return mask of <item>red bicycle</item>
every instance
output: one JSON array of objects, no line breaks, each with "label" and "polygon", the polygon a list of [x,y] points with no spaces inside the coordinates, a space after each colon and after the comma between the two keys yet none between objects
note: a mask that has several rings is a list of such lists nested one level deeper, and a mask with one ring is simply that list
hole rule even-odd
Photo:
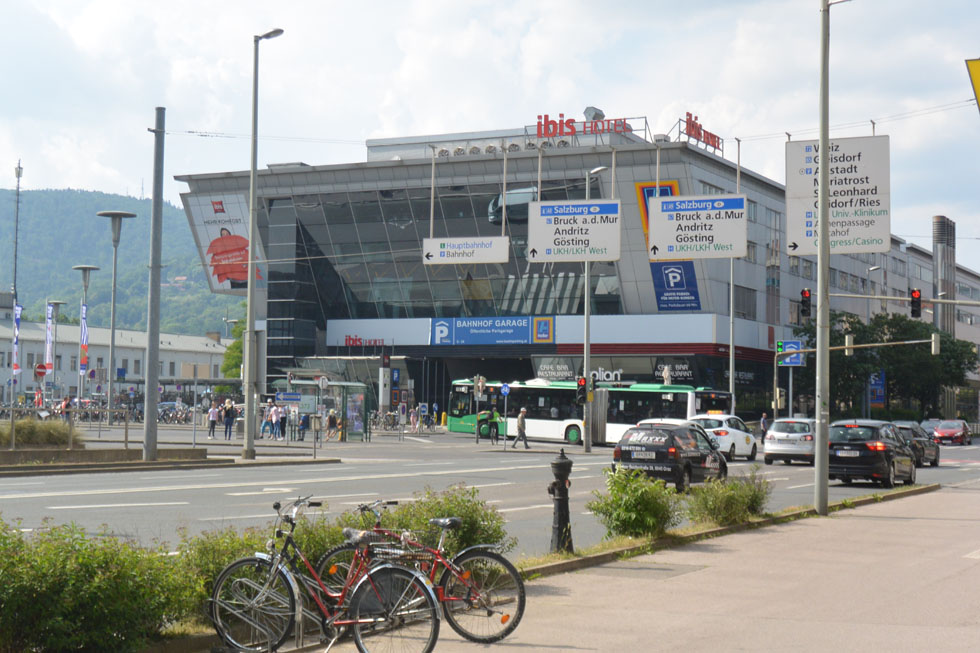
[{"label": "red bicycle", "polygon": [[[526,603],[525,586],[517,569],[496,550],[496,545],[478,545],[466,548],[449,560],[444,554],[444,545],[447,532],[460,526],[461,520],[455,517],[431,519],[429,523],[441,530],[436,548],[425,546],[410,532],[397,533],[381,527],[381,507],[398,504],[394,501],[377,500],[357,507],[361,513],[372,512],[375,516],[374,528],[365,532],[385,539],[383,543],[372,543],[367,551],[372,565],[383,565],[391,562],[414,567],[434,585],[435,595],[443,607],[443,614],[448,624],[461,636],[474,642],[489,643],[499,641],[515,630],[522,619]],[[323,555],[315,568],[317,573],[331,588],[340,587],[360,565],[356,547],[348,543],[336,547]]]},{"label": "red bicycle", "polygon": [[[354,641],[359,651],[397,650],[430,653],[438,639],[441,611],[429,579],[416,570],[389,561],[381,565],[373,564],[367,552],[370,544],[382,538],[370,531],[343,529],[352,555],[344,579],[332,575],[329,585],[309,562],[293,538],[297,518],[305,507],[318,507],[320,503],[305,497],[288,503],[283,509],[277,501],[273,506],[277,512],[273,538],[267,544],[269,554],[257,553],[229,564],[217,577],[209,607],[209,615],[217,632],[228,645],[239,651],[264,652],[277,650],[289,636],[296,621],[308,616],[318,619],[323,641],[328,641],[327,650],[348,630],[353,631]],[[316,611],[304,609],[303,592],[311,599]]]}]

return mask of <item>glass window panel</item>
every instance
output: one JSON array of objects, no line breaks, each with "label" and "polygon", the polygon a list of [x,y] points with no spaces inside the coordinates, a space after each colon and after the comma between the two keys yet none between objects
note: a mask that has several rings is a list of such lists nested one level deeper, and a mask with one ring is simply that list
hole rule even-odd
[{"label": "glass window panel", "polygon": [[320,196],[321,207],[324,213],[325,219],[332,232],[334,225],[349,224],[353,223],[354,219],[348,198],[346,193],[336,193],[334,194],[326,194]]}]

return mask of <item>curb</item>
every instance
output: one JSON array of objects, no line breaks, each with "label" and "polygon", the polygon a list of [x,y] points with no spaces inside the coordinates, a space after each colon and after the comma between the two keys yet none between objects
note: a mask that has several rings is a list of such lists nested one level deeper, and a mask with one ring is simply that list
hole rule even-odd
[{"label": "curb", "polygon": [[[758,520],[748,523],[707,529],[694,534],[678,535],[668,534],[662,537],[640,544],[623,547],[607,552],[520,569],[522,576],[527,580],[564,573],[612,562],[624,556],[645,554],[658,550],[681,546],[701,540],[793,521],[806,517],[819,516],[815,508],[809,508]],[[941,488],[940,483],[902,489],[885,494],[835,502],[828,506],[828,513],[838,512],[845,509],[854,508],[885,501],[890,501],[935,491]]]},{"label": "curb", "polygon": [[125,463],[88,464],[84,463],[72,464],[7,466],[0,468],[0,478],[10,478],[24,476],[38,476],[89,473],[105,473],[125,471],[150,471],[182,469],[220,468],[238,466],[258,467],[280,465],[296,465],[339,464],[343,461],[339,458],[326,458],[297,460],[281,459],[264,461],[233,458],[211,458],[197,461],[164,460],[158,461],[136,461]]}]

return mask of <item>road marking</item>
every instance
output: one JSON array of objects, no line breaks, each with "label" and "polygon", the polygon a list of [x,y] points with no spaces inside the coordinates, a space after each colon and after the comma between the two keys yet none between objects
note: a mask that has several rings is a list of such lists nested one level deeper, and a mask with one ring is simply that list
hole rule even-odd
[{"label": "road marking", "polygon": [[226,521],[236,519],[269,519],[270,521],[274,519],[269,512],[252,515],[244,515],[228,516],[216,517],[200,518],[196,521],[210,522],[217,521]]},{"label": "road marking", "polygon": [[38,481],[36,482],[9,482],[0,483],[0,487],[4,487],[8,486],[12,487],[21,486],[29,486],[44,485],[45,482]]},{"label": "road marking", "polygon": [[808,484],[789,486],[784,489],[797,489],[807,487],[811,487],[815,484],[813,483],[808,483]]},{"label": "road marking", "polygon": [[[452,476],[465,477],[469,475],[511,471],[534,470],[551,470],[550,462],[537,464],[521,464],[442,470],[436,470],[402,473],[398,472],[330,477],[319,476],[311,478],[285,479],[292,485],[303,485],[333,483],[347,483],[359,481],[421,478],[429,476]],[[50,497],[69,496],[73,497],[162,492],[171,492],[193,490],[217,490],[239,488],[256,488],[265,486],[267,479],[253,482],[237,482],[177,485],[145,486],[83,490],[74,489],[45,492],[35,492],[0,495],[0,500],[33,499]],[[582,463],[581,467],[598,466],[605,466],[607,463]],[[243,470],[235,469],[239,473]]]},{"label": "road marking", "polygon": [[980,550],[978,550],[973,552],[969,553],[964,556],[965,558],[976,559],[980,559]]},{"label": "road marking", "polygon": [[169,475],[163,476],[143,475],[139,478],[147,479],[168,480],[176,480],[192,478],[196,479],[203,478],[210,478],[221,477],[223,474],[205,474],[201,475],[193,474],[187,474],[185,475]]},{"label": "road marking", "polygon": [[494,483],[477,485],[468,486],[470,487],[478,489],[490,487],[496,487],[514,485],[514,482],[502,482],[498,483]]},{"label": "road marking", "polygon": [[451,461],[445,462],[436,462],[416,463],[404,464],[403,467],[420,467],[427,466],[444,465],[448,465],[457,464]]},{"label": "road marking", "polygon": [[541,504],[529,506],[511,508],[499,509],[498,508],[498,512],[504,513],[520,511],[539,509],[544,508],[552,508],[554,504]]},{"label": "road marking", "polygon": [[149,503],[130,503],[108,504],[75,505],[67,506],[49,506],[45,508],[48,510],[64,510],[87,509],[122,508],[139,507],[151,507],[164,506],[189,505],[189,502],[153,502]]},{"label": "road marking", "polygon": [[422,438],[407,436],[403,439],[428,444],[433,444],[432,440],[427,438]]},{"label": "road marking", "polygon": [[291,493],[297,490],[294,488],[263,488],[262,490],[246,492],[224,493],[228,496],[244,496],[259,495],[273,493]]}]

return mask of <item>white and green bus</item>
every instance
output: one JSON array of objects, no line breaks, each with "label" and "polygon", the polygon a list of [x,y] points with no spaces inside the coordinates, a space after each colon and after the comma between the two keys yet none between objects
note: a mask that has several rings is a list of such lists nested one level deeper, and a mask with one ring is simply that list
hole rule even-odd
[{"label": "white and green bus", "polygon": [[[502,381],[486,381],[482,395],[475,394],[473,379],[453,381],[449,402],[447,424],[448,431],[473,434],[479,421],[482,436],[492,436],[494,432],[504,436],[516,436],[516,421],[521,407],[526,408],[527,431],[529,438],[577,443],[582,441],[583,423],[582,407],[575,402],[577,387],[575,381],[555,381],[535,379],[507,383],[510,392],[506,397],[501,393]],[[728,414],[732,408],[731,393],[684,385],[650,384],[646,383],[616,384],[599,383],[595,390],[592,405],[594,409],[593,444],[616,444],[626,430],[641,420],[651,418],[689,418],[699,414]]]}]

